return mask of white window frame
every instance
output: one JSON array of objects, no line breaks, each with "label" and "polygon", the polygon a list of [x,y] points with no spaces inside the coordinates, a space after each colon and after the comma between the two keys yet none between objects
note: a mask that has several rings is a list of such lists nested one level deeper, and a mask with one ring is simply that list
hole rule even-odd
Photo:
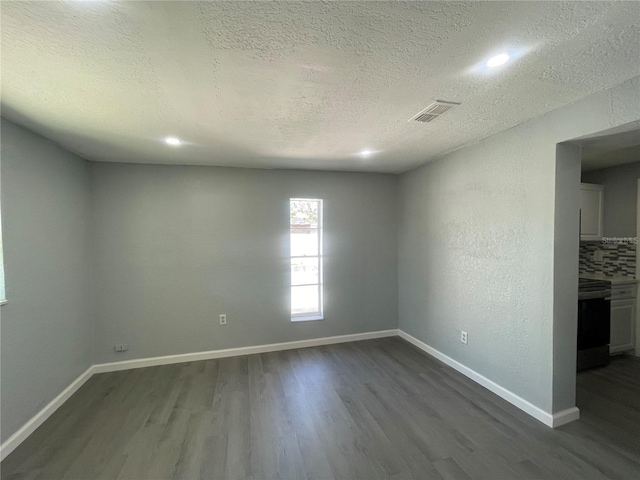
[{"label": "white window frame", "polygon": [[[291,278],[290,281],[290,296],[294,287],[308,286],[312,286],[316,285],[318,289],[318,300],[319,310],[316,312],[307,312],[295,314],[291,311],[291,322],[298,322],[324,320],[323,289],[323,200],[315,198],[290,198],[289,203],[289,213],[291,210],[291,202],[295,201],[314,202],[318,202],[318,219],[317,234],[318,246],[317,255],[309,255],[297,256],[291,255],[291,246],[289,257],[289,268],[291,268],[291,260],[299,258],[305,258],[309,259],[318,258],[318,283],[309,284],[293,285]],[[289,236],[291,241],[291,222],[289,219]]]}]

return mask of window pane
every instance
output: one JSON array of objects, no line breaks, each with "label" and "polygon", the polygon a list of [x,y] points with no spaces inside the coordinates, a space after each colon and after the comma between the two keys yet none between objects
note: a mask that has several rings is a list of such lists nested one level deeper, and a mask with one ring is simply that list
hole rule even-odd
[{"label": "window pane", "polygon": [[290,242],[291,256],[314,256],[318,255],[318,231],[315,229],[295,229],[291,228]]},{"label": "window pane", "polygon": [[319,287],[315,285],[311,286],[295,286],[291,288],[291,311],[293,315],[308,313],[319,313]]},{"label": "window pane", "polygon": [[290,224],[292,228],[318,227],[319,214],[317,201],[291,200],[290,203]]},{"label": "window pane", "polygon": [[319,318],[322,314],[322,285],[320,284],[322,276],[322,199],[291,198],[290,203],[290,237],[291,299],[291,312],[293,321]]},{"label": "window pane", "polygon": [[291,258],[291,285],[312,284],[319,284],[318,263],[318,257],[311,257],[307,258]]}]

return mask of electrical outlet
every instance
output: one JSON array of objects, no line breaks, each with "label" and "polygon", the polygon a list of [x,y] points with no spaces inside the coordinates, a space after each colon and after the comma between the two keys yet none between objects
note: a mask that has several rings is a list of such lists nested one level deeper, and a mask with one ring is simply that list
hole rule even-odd
[{"label": "electrical outlet", "polygon": [[460,340],[463,344],[467,344],[468,342],[468,335],[466,331],[461,331]]},{"label": "electrical outlet", "polygon": [[117,352],[123,352],[128,350],[129,349],[128,344],[115,344],[114,346],[114,350]]},{"label": "electrical outlet", "polygon": [[594,252],[593,257],[593,261],[596,262],[603,262],[603,252],[602,250],[598,250]]},{"label": "electrical outlet", "polygon": [[221,314],[219,315],[220,325],[226,325],[227,323],[227,315],[225,314]]}]

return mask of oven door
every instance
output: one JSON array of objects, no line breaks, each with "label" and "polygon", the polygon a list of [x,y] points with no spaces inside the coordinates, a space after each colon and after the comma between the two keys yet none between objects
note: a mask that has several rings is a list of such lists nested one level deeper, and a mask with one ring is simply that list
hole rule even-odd
[{"label": "oven door", "polygon": [[610,322],[610,300],[603,298],[594,298],[590,299],[579,300],[578,305],[578,333],[577,338],[578,360],[578,370],[606,365],[609,360]]},{"label": "oven door", "polygon": [[609,344],[610,336],[610,300],[602,298],[579,300],[578,307],[578,350],[600,347]]}]

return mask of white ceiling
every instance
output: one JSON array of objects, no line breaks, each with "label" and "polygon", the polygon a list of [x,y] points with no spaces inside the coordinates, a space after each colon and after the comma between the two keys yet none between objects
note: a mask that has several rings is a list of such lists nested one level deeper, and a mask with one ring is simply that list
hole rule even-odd
[{"label": "white ceiling", "polygon": [[583,158],[582,167],[582,171],[588,171],[617,166],[629,163],[640,162],[640,145],[637,145],[610,151],[587,158]]},{"label": "white ceiling", "polygon": [[[244,2],[103,2],[1,2],[2,114],[91,160],[102,161],[391,172],[402,172],[457,147],[474,142],[592,93],[640,75],[640,2],[355,2],[256,3]],[[436,98],[463,103],[428,125],[407,121]],[[474,69],[479,62],[505,49],[518,53],[515,61],[491,73]],[[188,142],[182,147],[168,147],[161,140],[170,134]],[[356,154],[365,148],[378,152],[364,160]]]},{"label": "white ceiling", "polygon": [[605,133],[587,138],[576,142],[582,146],[582,170],[587,171],[611,167],[634,162],[640,162],[640,122],[634,122],[634,124],[629,124],[630,129],[612,133]]}]

